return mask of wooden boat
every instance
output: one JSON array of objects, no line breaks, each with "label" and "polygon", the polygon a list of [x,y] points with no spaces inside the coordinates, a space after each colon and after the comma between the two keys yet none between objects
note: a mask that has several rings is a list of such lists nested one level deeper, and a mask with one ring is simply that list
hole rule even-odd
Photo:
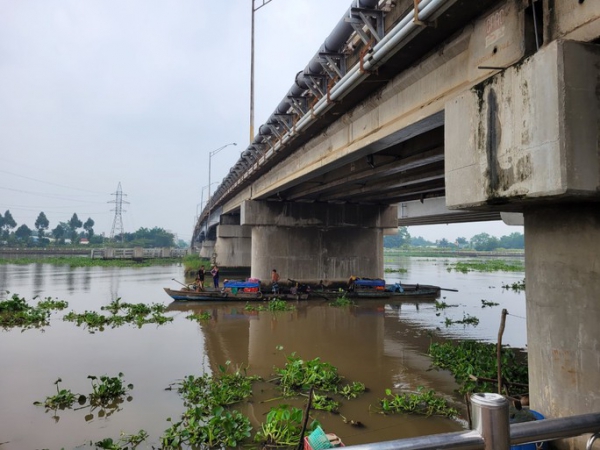
[{"label": "wooden boat", "polygon": [[382,299],[395,299],[399,300],[403,299],[410,300],[417,299],[422,300],[434,300],[439,297],[441,288],[437,286],[413,284],[409,285],[397,283],[393,285],[385,284],[384,280],[358,280],[347,290],[319,290],[311,291],[309,297],[324,297],[333,299],[344,296],[347,298]]},{"label": "wooden boat", "polygon": [[309,298],[309,294],[291,294],[287,293],[275,294],[265,294],[260,291],[256,292],[239,292],[235,293],[218,290],[206,290],[199,292],[184,289],[178,290],[164,288],[165,292],[174,300],[179,301],[256,301],[260,300],[265,301],[276,299],[285,300],[305,300]]}]

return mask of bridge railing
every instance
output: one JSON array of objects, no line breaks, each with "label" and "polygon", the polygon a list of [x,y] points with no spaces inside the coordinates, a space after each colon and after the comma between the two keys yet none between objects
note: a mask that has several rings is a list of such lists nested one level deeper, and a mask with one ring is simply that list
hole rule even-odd
[{"label": "bridge railing", "polygon": [[352,450],[426,450],[449,449],[476,450],[482,449],[489,450],[508,450],[513,445],[543,442],[558,439],[577,437],[588,433],[592,433],[587,442],[586,450],[591,450],[595,440],[600,437],[600,413],[596,413],[572,416],[563,418],[538,420],[529,422],[510,424],[509,419],[508,402],[503,396],[496,394],[474,394],[471,399],[473,408],[473,430],[464,432],[446,433],[412,438],[351,446]]},{"label": "bridge railing", "polygon": [[188,249],[172,248],[146,248],[137,247],[133,248],[112,248],[92,249],[89,256],[93,259],[145,259],[168,258],[179,258],[188,254]]}]

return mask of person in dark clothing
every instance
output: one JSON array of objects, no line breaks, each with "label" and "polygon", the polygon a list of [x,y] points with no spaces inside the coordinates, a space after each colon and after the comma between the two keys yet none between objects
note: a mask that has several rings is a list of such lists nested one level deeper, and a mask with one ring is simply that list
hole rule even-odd
[{"label": "person in dark clothing", "polygon": [[219,286],[219,269],[217,265],[214,265],[211,271],[211,274],[213,278],[213,284],[215,288],[218,288]]},{"label": "person in dark clothing", "polygon": [[195,281],[196,287],[196,291],[199,292],[203,290],[204,289],[205,269],[203,265],[202,265],[198,271]]}]

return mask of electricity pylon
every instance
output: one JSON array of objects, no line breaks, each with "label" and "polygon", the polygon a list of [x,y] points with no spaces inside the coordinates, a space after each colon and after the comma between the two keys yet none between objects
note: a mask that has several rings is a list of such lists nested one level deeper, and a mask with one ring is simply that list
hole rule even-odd
[{"label": "electricity pylon", "polygon": [[115,232],[120,236],[120,240],[123,244],[123,237],[124,231],[123,226],[122,213],[126,211],[121,208],[123,203],[129,204],[129,202],[123,200],[123,196],[127,195],[122,193],[121,183],[119,181],[117,192],[110,194],[115,196],[114,200],[107,202],[110,203],[115,203],[115,208],[110,211],[115,211],[115,215],[112,227],[110,237],[113,241],[115,237]]}]

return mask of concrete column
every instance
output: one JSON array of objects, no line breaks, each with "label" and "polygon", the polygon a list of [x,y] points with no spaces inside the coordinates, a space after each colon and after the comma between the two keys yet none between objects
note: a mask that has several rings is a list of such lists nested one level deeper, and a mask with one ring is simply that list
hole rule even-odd
[{"label": "concrete column", "polygon": [[[600,204],[595,203],[535,207],[525,211],[525,250],[528,342],[530,394],[533,408],[550,417],[559,417],[600,411]],[[577,448],[585,448],[585,440],[579,438]]]},{"label": "concrete column", "polygon": [[251,228],[238,225],[219,225],[217,228],[217,240],[214,246],[214,252],[216,255],[216,262],[219,266],[228,267],[251,267]]},{"label": "concrete column", "polygon": [[397,230],[397,207],[344,205],[279,203],[249,201],[242,204],[241,224],[252,225],[251,276],[268,281],[272,268],[277,269],[283,279],[287,278],[310,281],[346,279],[353,275],[369,277],[383,277],[383,237],[386,230],[390,229]]},{"label": "concrete column", "polygon": [[214,240],[204,240],[201,245],[200,251],[199,253],[200,257],[209,259],[212,261],[213,256],[215,248],[216,241]]}]

